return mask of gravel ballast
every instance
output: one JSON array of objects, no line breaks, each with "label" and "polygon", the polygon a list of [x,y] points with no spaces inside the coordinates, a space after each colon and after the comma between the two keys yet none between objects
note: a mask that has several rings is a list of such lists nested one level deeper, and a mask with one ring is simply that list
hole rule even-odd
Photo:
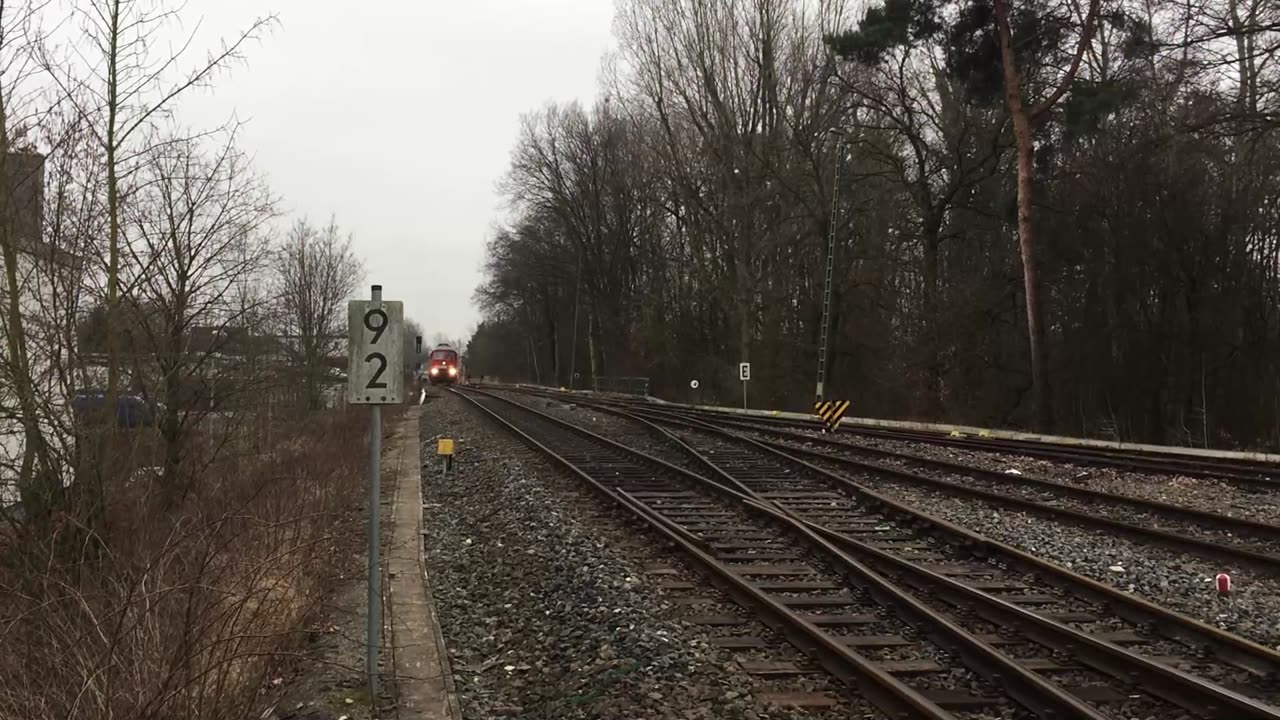
[{"label": "gravel ballast", "polygon": [[635,421],[588,405],[568,403],[520,393],[501,393],[500,395],[529,408],[542,412],[591,431],[606,438],[661,458],[671,464],[698,474],[706,474],[706,468],[686,454],[674,452],[672,443],[658,431]]},{"label": "gravel ballast", "polygon": [[1154,500],[1270,523],[1280,523],[1280,492],[1262,489],[1227,480],[1131,471],[1108,466],[1081,466],[1032,457],[964,449],[926,443],[879,439],[842,432],[840,439],[862,445],[965,464],[1000,472],[1016,471],[1024,475],[1067,483],[1093,490]]},{"label": "gravel ballast", "polygon": [[[1238,528],[1231,522],[1239,519],[1216,514],[1211,518],[1188,517],[1173,509],[1145,507],[1138,499],[1116,495],[1078,496],[1073,486],[1063,483],[1058,486],[1034,484],[1029,478],[998,473],[992,475],[975,471],[938,467],[921,460],[903,460],[896,457],[867,457],[819,442],[806,442],[798,438],[788,438],[780,441],[785,445],[803,450],[812,450],[834,457],[854,460],[886,471],[885,476],[897,482],[903,482],[899,477],[887,474],[897,471],[945,484],[932,487],[931,492],[943,493],[949,491],[954,497],[969,498],[964,490],[976,490],[1009,498],[1012,503],[1020,501],[1033,503],[1049,515],[1063,510],[1140,527],[1157,529],[1181,538],[1189,538],[1215,543],[1221,546],[1254,552],[1280,534],[1280,527],[1273,529]],[[1172,547],[1182,552],[1198,553],[1180,545],[1151,537],[1145,542]],[[847,472],[861,472],[840,463],[817,460],[821,464]],[[752,433],[757,438],[771,440],[768,435]],[[872,476],[882,477],[878,470],[867,470]],[[1210,553],[1202,556],[1212,558],[1218,557]]]},{"label": "gravel ballast", "polygon": [[[655,562],[675,565],[672,554],[651,536],[626,523],[600,501],[455,395],[434,390],[421,422],[424,470],[424,531],[434,599],[465,718],[740,718],[747,720],[790,718],[881,717],[860,703],[845,701],[828,713],[764,706],[753,698],[759,682],[741,670],[731,652],[709,645],[699,627],[681,620],[681,611],[644,571]],[[437,437],[454,437],[458,450],[453,470],[443,479],[434,452]]]},{"label": "gravel ballast", "polygon": [[[897,483],[874,480],[865,484],[932,514],[1061,565],[1089,577],[1280,651],[1280,583],[1268,576],[1260,576],[1159,547],[998,507],[986,502],[952,498]],[[1235,591],[1227,598],[1220,598],[1214,590],[1214,575],[1225,571],[1232,575]]]},{"label": "gravel ballast", "polygon": [[[960,498],[879,477],[859,476],[854,480],[939,517],[1008,544],[1197,619],[1280,651],[1280,582],[1272,576],[1219,563],[1145,543],[1006,508],[980,500]],[[1107,477],[1129,475],[1128,487],[1150,491],[1155,482],[1167,487],[1188,486],[1213,496],[1210,483],[1108,470]],[[966,463],[968,459],[953,455],[953,448],[939,453],[938,448],[913,444],[897,449]],[[605,435],[622,427],[614,418],[597,427],[587,421],[603,413],[575,411],[577,421]],[[1234,591],[1229,598],[1220,598],[1214,590],[1214,576],[1225,571],[1233,577]],[[1037,475],[1059,479],[1083,469],[1058,466],[1056,472],[1048,472],[1055,465],[1036,460]],[[1222,512],[1232,500],[1224,498],[1212,506],[1206,498],[1182,503]],[[990,459],[998,469],[1012,467],[1013,458]]]}]

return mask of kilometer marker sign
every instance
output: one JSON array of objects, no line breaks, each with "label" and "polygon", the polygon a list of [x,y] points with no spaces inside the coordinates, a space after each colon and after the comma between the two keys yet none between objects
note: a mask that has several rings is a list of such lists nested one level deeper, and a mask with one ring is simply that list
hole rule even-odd
[{"label": "kilometer marker sign", "polygon": [[349,349],[347,400],[349,404],[380,405],[393,405],[403,403],[403,303],[399,301],[365,300],[353,300],[348,303]]}]

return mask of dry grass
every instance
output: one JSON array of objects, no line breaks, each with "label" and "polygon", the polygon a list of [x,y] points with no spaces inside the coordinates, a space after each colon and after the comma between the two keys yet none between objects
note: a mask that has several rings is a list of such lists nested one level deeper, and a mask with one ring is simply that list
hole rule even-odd
[{"label": "dry grass", "polygon": [[152,479],[118,484],[108,493],[105,510],[90,532],[69,514],[42,531],[0,541],[0,719],[241,718],[251,715],[270,670],[291,656],[302,638],[299,629],[324,595],[337,555],[349,551],[350,528],[337,521],[360,503],[367,415],[354,411],[310,418],[291,434],[281,433],[273,453],[248,455],[227,454],[188,478],[190,489],[177,510],[166,504]]}]

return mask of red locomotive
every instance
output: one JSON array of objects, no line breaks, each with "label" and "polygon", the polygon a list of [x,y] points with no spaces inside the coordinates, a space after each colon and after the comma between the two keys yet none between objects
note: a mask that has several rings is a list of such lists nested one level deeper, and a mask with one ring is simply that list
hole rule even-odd
[{"label": "red locomotive", "polygon": [[464,379],[463,368],[459,354],[455,348],[447,343],[441,343],[434,347],[427,357],[424,375],[431,385],[452,385]]}]

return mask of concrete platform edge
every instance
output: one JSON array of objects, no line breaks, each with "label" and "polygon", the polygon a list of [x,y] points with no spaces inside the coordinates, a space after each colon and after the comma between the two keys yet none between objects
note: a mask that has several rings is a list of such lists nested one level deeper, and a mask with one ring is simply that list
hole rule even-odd
[{"label": "concrete platform edge", "polygon": [[423,498],[419,432],[420,406],[412,406],[400,420],[384,458],[384,464],[395,462],[396,483],[392,509],[391,539],[385,562],[389,632],[391,636],[392,662],[397,684],[397,704],[394,716],[405,720],[463,720],[444,639],[438,623],[431,592],[429,569],[426,562],[422,512]]}]

